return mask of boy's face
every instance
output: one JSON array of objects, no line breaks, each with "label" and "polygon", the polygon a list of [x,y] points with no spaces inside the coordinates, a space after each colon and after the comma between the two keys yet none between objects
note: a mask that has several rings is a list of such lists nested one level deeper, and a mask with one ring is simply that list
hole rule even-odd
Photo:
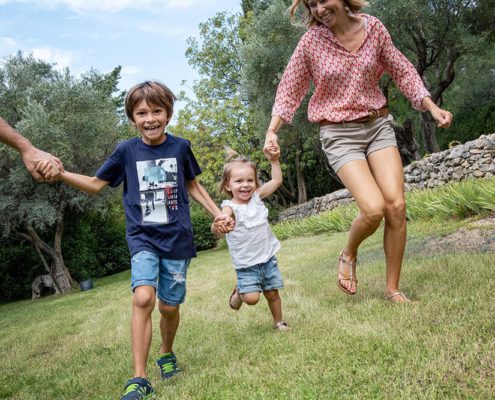
[{"label": "boy's face", "polygon": [[169,119],[166,110],[160,106],[147,103],[144,99],[137,104],[133,111],[133,117],[134,121],[133,123],[139,131],[145,144],[152,145],[157,145],[163,143],[166,139],[164,134],[166,126],[168,125]]}]

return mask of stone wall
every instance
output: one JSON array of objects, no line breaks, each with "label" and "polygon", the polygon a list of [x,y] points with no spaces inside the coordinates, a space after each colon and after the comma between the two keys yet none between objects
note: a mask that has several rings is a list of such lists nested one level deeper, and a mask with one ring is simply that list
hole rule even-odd
[{"label": "stone wall", "polygon": [[[495,134],[481,136],[476,140],[464,143],[441,152],[433,154],[409,165],[404,168],[404,174],[406,191],[414,189],[431,188],[444,184],[450,181],[458,181],[468,178],[487,178],[495,176]],[[332,209],[342,204],[351,203],[353,199],[347,189],[342,189],[318,198],[314,198],[308,202],[287,209],[278,215],[280,221],[302,218]]]}]

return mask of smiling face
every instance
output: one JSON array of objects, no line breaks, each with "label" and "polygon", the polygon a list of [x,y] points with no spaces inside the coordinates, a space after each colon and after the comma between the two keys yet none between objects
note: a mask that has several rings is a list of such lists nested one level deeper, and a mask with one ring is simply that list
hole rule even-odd
[{"label": "smiling face", "polygon": [[309,0],[307,4],[311,13],[311,14],[316,21],[330,28],[334,27],[337,22],[343,20],[347,15],[343,0]]},{"label": "smiling face", "polygon": [[163,107],[148,103],[148,102],[144,99],[137,103],[133,111],[133,123],[139,131],[145,144],[152,145],[157,145],[163,143],[166,138],[164,133],[169,121],[169,118],[166,111]]},{"label": "smiling face", "polygon": [[257,188],[257,183],[254,168],[246,163],[236,163],[236,164],[230,173],[230,177],[225,188],[232,195],[232,199],[235,203],[242,204],[247,204],[256,190]]}]

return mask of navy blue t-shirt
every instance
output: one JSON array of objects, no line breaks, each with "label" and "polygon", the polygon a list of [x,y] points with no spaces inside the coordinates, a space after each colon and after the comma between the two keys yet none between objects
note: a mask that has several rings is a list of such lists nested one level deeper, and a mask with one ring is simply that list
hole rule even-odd
[{"label": "navy blue t-shirt", "polygon": [[185,180],[194,180],[201,170],[191,150],[189,141],[167,134],[164,142],[159,145],[147,145],[138,137],[120,143],[96,173],[96,177],[109,182],[110,186],[115,187],[124,182],[123,201],[126,218],[126,236],[131,257],[137,252],[146,250],[154,253],[163,258],[176,259],[187,259],[196,255],[193,239],[193,233],[189,210],[189,200]]}]

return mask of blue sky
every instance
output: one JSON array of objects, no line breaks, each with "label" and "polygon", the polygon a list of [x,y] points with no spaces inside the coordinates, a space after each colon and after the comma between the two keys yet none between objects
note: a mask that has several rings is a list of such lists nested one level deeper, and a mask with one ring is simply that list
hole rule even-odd
[{"label": "blue sky", "polygon": [[0,0],[0,62],[20,50],[26,53],[32,52],[34,57],[57,64],[58,68],[69,67],[72,73],[77,75],[92,68],[105,73],[120,65],[122,69],[120,88],[127,89],[135,83],[148,79],[157,79],[165,83],[177,94],[181,89],[190,92],[179,84],[185,79],[190,86],[198,74],[188,65],[184,54],[187,46],[186,39],[193,36],[198,38],[198,25],[220,11],[241,12],[240,0]]}]

